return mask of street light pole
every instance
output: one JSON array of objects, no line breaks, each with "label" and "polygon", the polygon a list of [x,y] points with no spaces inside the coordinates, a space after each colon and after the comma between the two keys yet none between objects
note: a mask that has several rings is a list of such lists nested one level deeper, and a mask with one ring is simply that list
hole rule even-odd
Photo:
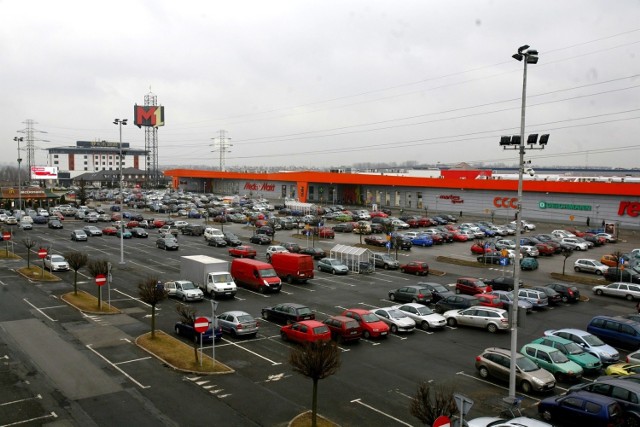
[{"label": "street light pole", "polygon": [[119,186],[120,196],[120,259],[120,265],[125,265],[124,256],[124,234],[123,201],[123,179],[122,162],[123,158],[122,149],[122,126],[127,124],[127,119],[120,119],[116,118],[113,123],[119,126],[119,168],[120,182]]},{"label": "street light pole", "polygon": [[[523,81],[521,113],[520,136],[501,137],[500,145],[505,149],[515,149],[519,151],[518,170],[517,205],[515,218],[516,226],[516,240],[515,257],[520,263],[523,198],[523,183],[525,144],[526,93],[527,79],[527,65],[538,63],[538,50],[530,49],[527,44],[519,48],[516,54],[511,56],[520,62],[524,59]],[[511,317],[510,357],[509,392],[508,400],[512,404],[516,404],[516,368],[518,333],[518,296],[520,284],[520,270],[514,261],[513,288],[513,303],[510,311]],[[538,134],[531,134],[527,140],[530,149],[544,149],[550,135],[543,135],[540,140],[540,147],[533,147],[538,141]]]},{"label": "street light pole", "polygon": [[20,155],[20,143],[25,139],[22,137],[14,137],[14,141],[16,141],[18,145],[18,156],[17,160],[18,164],[18,198],[19,200],[18,209],[21,215],[22,204],[21,195],[21,163],[22,159]]}]

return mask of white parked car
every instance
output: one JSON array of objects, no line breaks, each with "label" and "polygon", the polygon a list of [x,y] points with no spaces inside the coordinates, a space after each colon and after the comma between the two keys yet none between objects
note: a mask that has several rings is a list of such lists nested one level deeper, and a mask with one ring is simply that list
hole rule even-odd
[{"label": "white parked car", "polygon": [[[524,220],[521,220],[521,226],[522,230],[529,231],[535,230],[536,228],[535,224],[529,222]],[[512,221],[511,224],[516,225],[516,221]]]},{"label": "white parked car", "polygon": [[507,420],[501,418],[491,417],[481,417],[466,421],[468,426],[469,427],[488,427],[492,426],[501,427],[552,427],[552,425],[539,420],[527,417],[518,417]]},{"label": "white parked car", "polygon": [[500,250],[503,249],[515,249],[516,247],[516,243],[514,240],[506,239],[501,239],[497,241],[496,240],[495,247]]},{"label": "white parked car", "polygon": [[189,224],[187,221],[182,221],[178,220],[180,221],[175,221],[173,225],[179,229]]},{"label": "white parked car", "polygon": [[380,319],[389,325],[390,330],[392,333],[405,332],[412,332],[415,328],[416,324],[414,320],[410,318],[407,314],[394,307],[378,308],[374,312]]},{"label": "white parked car", "polygon": [[284,253],[288,253],[289,251],[285,248],[282,246],[276,245],[272,245],[267,248],[266,252],[266,256],[269,261],[274,253],[280,253],[278,252]]},{"label": "white parked car", "polygon": [[204,297],[203,291],[194,285],[191,281],[183,280],[179,280],[175,281],[170,281],[165,283],[164,286],[165,290],[167,291],[169,296],[181,299],[186,302],[187,301],[202,301]]},{"label": "white parked car", "polygon": [[538,257],[539,255],[539,251],[535,246],[527,245],[521,245],[521,252],[525,255],[529,257]]},{"label": "white parked car", "polygon": [[597,295],[606,295],[619,297],[624,298],[630,301],[640,299],[640,285],[635,284],[631,283],[621,282],[617,282],[606,285],[600,285],[593,287],[593,292]]},{"label": "white parked car", "polygon": [[44,259],[44,264],[45,268],[51,271],[67,271],[70,269],[69,265],[67,261],[63,256],[54,254],[48,254]]},{"label": "white parked car", "polygon": [[397,229],[409,229],[410,227],[407,223],[403,221],[398,219],[394,219],[391,223],[393,227],[394,227]]},{"label": "white parked car", "polygon": [[609,266],[603,265],[600,261],[593,259],[577,259],[574,264],[574,270],[577,272],[585,272],[594,273],[597,275],[602,275],[607,272]]},{"label": "white parked car", "polygon": [[430,308],[422,304],[416,303],[409,303],[392,307],[401,311],[414,320],[417,326],[424,330],[433,329],[440,329],[446,327],[446,319],[442,315],[435,312]]},{"label": "white parked car", "polygon": [[555,230],[551,232],[551,235],[559,239],[566,238],[575,238],[576,236],[572,233],[569,232],[565,230]]},{"label": "white parked car", "polygon": [[16,217],[12,216],[8,216],[5,221],[6,224],[9,225],[17,225],[18,223]]},{"label": "white parked car", "polygon": [[587,251],[588,249],[588,245],[586,242],[578,240],[577,238],[573,237],[574,238],[569,237],[565,237],[561,239],[561,245],[564,245],[570,247],[574,250],[578,250]]}]

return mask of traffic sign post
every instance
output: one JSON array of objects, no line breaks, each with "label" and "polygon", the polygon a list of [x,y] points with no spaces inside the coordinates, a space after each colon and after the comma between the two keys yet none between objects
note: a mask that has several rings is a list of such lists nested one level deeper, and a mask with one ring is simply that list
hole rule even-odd
[{"label": "traffic sign post", "polygon": [[42,264],[43,262],[42,269],[42,274],[41,276],[44,280],[44,276],[45,266],[44,259],[47,255],[48,251],[44,248],[40,248],[37,253],[40,259],[42,259]]},{"label": "traffic sign post", "polygon": [[97,276],[96,274],[95,281],[96,285],[100,287],[106,284],[107,280],[106,276],[103,274],[98,274]]},{"label": "traffic sign post", "polygon": [[202,368],[203,360],[202,362],[203,354],[203,349],[202,351],[203,343],[203,333],[206,332],[209,326],[209,320],[204,317],[198,317],[195,321],[193,326],[195,331],[199,334],[200,338],[200,365]]}]

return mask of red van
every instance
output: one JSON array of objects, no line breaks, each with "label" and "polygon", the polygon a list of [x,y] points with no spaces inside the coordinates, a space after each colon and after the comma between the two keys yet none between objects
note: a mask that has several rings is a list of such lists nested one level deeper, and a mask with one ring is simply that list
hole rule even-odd
[{"label": "red van", "polygon": [[287,283],[292,283],[295,281],[306,283],[308,279],[314,278],[314,265],[312,257],[309,255],[294,253],[279,252],[273,254],[271,257],[271,263],[277,274],[280,278],[287,281]]},{"label": "red van", "polygon": [[253,259],[244,258],[240,259],[234,259],[231,264],[231,273],[236,285],[254,289],[262,293],[269,292],[279,292],[281,288],[281,281],[276,272],[271,264]]}]

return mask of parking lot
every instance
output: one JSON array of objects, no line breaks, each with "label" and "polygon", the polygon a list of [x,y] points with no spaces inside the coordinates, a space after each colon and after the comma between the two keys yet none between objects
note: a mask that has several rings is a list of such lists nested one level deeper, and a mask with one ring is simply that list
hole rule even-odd
[{"label": "parking lot", "polygon": [[[509,333],[490,334],[485,330],[460,327],[447,327],[440,331],[417,330],[407,334],[392,334],[381,340],[364,339],[354,344],[340,344],[342,365],[337,374],[319,382],[319,412],[341,425],[419,425],[409,412],[409,402],[421,380],[449,385],[475,402],[468,418],[497,414],[501,409],[501,399],[507,395],[507,384],[485,381],[478,376],[474,367],[475,357],[487,347],[509,347]],[[179,279],[179,256],[204,254],[231,261],[226,248],[208,246],[202,237],[179,235],[179,251],[164,251],[154,247],[158,231],[150,230],[148,239],[134,238],[124,240],[124,265],[120,265],[120,240],[113,236],[89,237],[87,242],[70,241],[71,230],[83,227],[83,222],[65,220],[64,229],[56,230],[38,224],[30,231],[16,231],[14,238],[16,252],[25,258],[26,247],[19,242],[26,235],[58,255],[76,249],[86,253],[90,259],[105,259],[113,264],[113,283],[103,288],[103,298],[122,311],[122,315],[108,316],[84,315],[82,328],[70,328],[91,354],[122,380],[123,387],[151,393],[168,369],[132,344],[135,337],[149,330],[150,310],[137,296],[137,283],[149,275],[164,281]],[[292,371],[287,361],[292,344],[282,341],[278,324],[261,319],[259,334],[254,338],[233,338],[226,335],[215,347],[215,358],[236,370],[235,374],[213,377],[181,375],[184,381],[208,399],[218,400],[257,425],[276,425],[285,423],[311,404],[311,382]],[[282,302],[295,302],[310,306],[319,321],[350,308],[373,309],[397,304],[387,299],[389,290],[424,281],[434,282],[449,286],[460,276],[490,278],[510,273],[509,267],[462,266],[436,261],[438,255],[473,261],[478,257],[470,252],[471,242],[414,248],[397,253],[400,263],[412,260],[426,261],[437,274],[421,277],[404,274],[397,270],[377,270],[371,274],[350,274],[341,276],[315,271],[315,277],[306,284],[283,284],[282,292],[275,294],[263,294],[240,287],[234,299],[220,299],[217,311],[244,310],[259,318],[262,308]],[[619,315],[635,311],[635,304],[624,300],[593,295],[588,285],[578,285],[585,299],[577,304],[563,304],[529,314],[519,332],[519,347],[541,336],[545,330],[569,327],[583,329],[595,314]],[[78,314],[57,298],[73,288],[73,272],[59,272],[60,282],[33,282],[40,295],[23,298],[21,302],[37,318],[48,324],[78,322]],[[543,285],[553,282],[550,272],[562,273],[563,256],[539,257],[539,270],[522,272],[521,277],[526,285]],[[567,262],[567,273],[596,278],[588,273],[573,273],[573,260],[580,258],[600,259],[601,255],[617,251],[626,252],[640,245],[632,241],[625,241],[574,254]],[[172,335],[177,317],[174,305],[182,302],[167,300],[158,305],[157,328]],[[337,233],[335,239],[313,240],[315,245],[329,251],[336,243],[351,245],[359,242],[358,235]],[[304,247],[313,243],[311,239],[281,229],[274,238],[280,242],[294,241]],[[249,225],[225,224],[224,229],[231,230],[246,243],[253,230]],[[535,415],[535,404],[546,395],[532,393],[525,396],[523,406],[528,414]],[[79,288],[95,294],[96,287],[88,272],[80,270]],[[187,303],[197,308],[199,315],[211,315],[209,297],[203,301]],[[2,272],[1,282],[25,284],[23,279],[16,279],[9,267]],[[265,260],[265,246],[251,245],[259,251],[257,259]],[[554,393],[562,393],[572,383],[558,383]],[[552,225],[538,224],[540,233]],[[34,252],[31,262],[39,262]],[[214,349],[205,346],[204,351],[209,353]]]}]

